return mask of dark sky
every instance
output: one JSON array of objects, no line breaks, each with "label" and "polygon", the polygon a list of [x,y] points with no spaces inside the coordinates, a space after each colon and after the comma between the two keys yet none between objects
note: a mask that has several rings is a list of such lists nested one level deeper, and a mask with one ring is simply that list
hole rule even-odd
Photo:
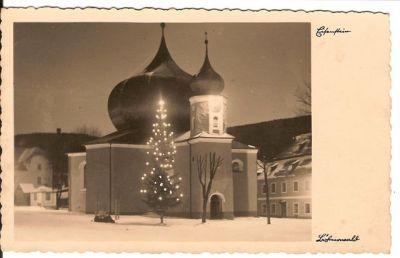
[{"label": "dark sky", "polygon": [[[60,126],[64,132],[72,131],[83,125],[98,128],[104,135],[115,130],[108,116],[107,103],[109,94],[116,84],[142,70],[151,60],[158,49],[160,38],[160,24],[122,23],[21,23],[15,25],[14,37],[15,43],[14,55],[15,59],[15,133],[44,132],[53,132]],[[299,106],[294,95],[311,80],[311,44],[309,23],[199,23],[197,24],[166,24],[166,39],[168,47],[177,64],[186,71],[192,74],[198,71],[204,59],[204,31],[208,31],[210,60],[215,69],[225,79],[225,88],[223,93],[228,99],[228,126],[238,125],[296,116]]]}]

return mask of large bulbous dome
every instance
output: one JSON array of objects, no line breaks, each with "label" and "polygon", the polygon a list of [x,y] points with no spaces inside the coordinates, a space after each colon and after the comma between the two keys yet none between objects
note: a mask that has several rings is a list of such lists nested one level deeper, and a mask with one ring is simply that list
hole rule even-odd
[{"label": "large bulbous dome", "polygon": [[115,86],[110,95],[108,101],[108,107],[109,115],[114,125],[118,130],[133,129],[139,133],[144,130],[149,130],[154,120],[155,111],[157,103],[161,97],[165,101],[168,114],[168,120],[171,124],[172,129],[176,132],[183,132],[189,130],[190,124],[189,99],[191,95],[191,91],[189,86],[192,76],[181,69],[172,58],[167,48],[164,35],[164,26],[162,23],[162,36],[160,46],[158,51],[152,62],[145,68],[143,72],[121,82]]}]

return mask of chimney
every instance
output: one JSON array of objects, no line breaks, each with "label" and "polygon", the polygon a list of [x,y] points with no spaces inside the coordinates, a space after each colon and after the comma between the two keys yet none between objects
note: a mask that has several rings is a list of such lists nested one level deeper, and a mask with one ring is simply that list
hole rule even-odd
[{"label": "chimney", "polygon": [[61,128],[57,128],[56,132],[57,130],[57,134],[61,134]]}]

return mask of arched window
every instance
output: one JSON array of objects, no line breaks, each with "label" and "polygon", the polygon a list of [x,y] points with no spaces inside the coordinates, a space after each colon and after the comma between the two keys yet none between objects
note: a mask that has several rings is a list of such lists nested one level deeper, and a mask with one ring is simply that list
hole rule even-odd
[{"label": "arched window", "polygon": [[236,173],[240,173],[243,172],[243,162],[241,160],[237,159],[236,159],[232,161],[232,172]]}]

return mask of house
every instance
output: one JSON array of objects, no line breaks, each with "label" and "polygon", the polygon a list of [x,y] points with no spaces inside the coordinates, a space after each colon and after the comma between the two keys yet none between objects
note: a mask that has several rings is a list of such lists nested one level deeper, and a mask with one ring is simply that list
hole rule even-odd
[{"label": "house", "polygon": [[[308,218],[312,218],[312,204],[311,193],[312,189],[311,148],[311,133],[296,136],[292,145],[267,164],[267,174],[270,205],[270,213],[272,217],[283,217]],[[258,172],[258,216],[265,216],[267,211],[266,202],[266,192],[267,188],[265,184],[264,174],[261,168]]]},{"label": "house", "polygon": [[20,148],[15,148],[16,157],[15,161],[14,182],[14,201],[15,205],[20,206],[27,206],[32,205],[30,194],[34,192],[37,187],[43,186],[52,187],[52,167],[47,155],[45,151],[40,148],[36,147],[28,148],[22,148],[18,147]]},{"label": "house", "polygon": [[[47,207],[55,207],[54,202],[56,194],[56,190],[57,186],[54,180],[56,177],[63,186],[59,205],[64,206],[68,204],[68,193],[67,189],[68,185],[67,170],[67,152],[83,150],[82,142],[83,143],[97,138],[85,134],[75,133],[62,133],[60,128],[54,133],[42,133],[20,134],[15,136],[14,161],[14,202],[15,206],[43,205]],[[54,173],[56,168],[59,173]]]}]

